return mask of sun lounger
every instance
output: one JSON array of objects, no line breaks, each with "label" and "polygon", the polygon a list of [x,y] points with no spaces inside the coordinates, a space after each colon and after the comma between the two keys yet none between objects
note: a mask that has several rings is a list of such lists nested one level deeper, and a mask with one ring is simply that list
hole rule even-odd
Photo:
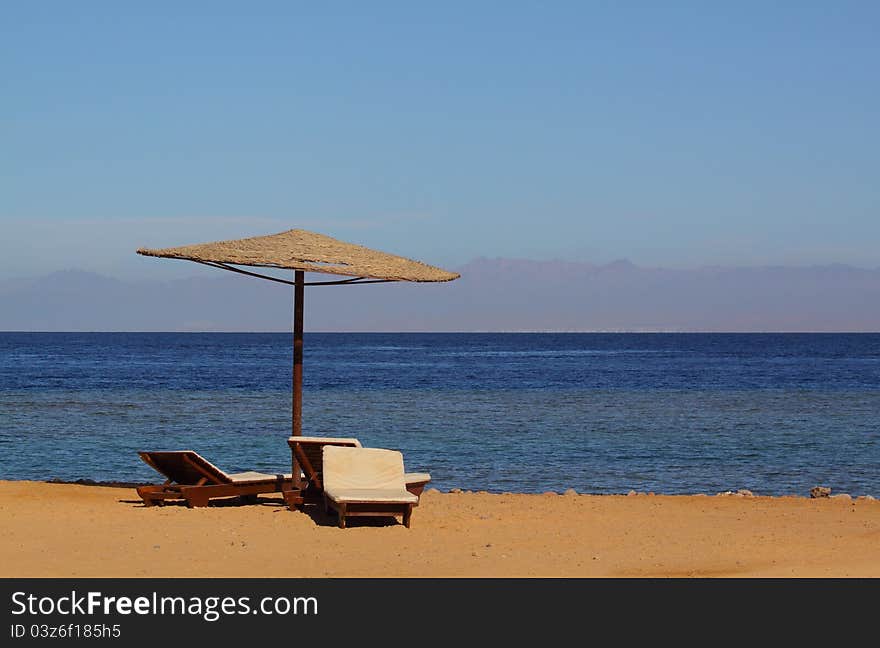
[{"label": "sun lounger", "polygon": [[347,516],[375,516],[402,515],[403,525],[409,528],[413,508],[418,502],[418,496],[407,490],[404,475],[403,453],[392,450],[369,448],[345,447],[329,445],[323,448],[324,503],[328,511],[332,509],[338,513],[339,528],[345,528]]},{"label": "sun lounger", "polygon": [[211,499],[224,497],[239,496],[247,497],[263,493],[280,492],[291,489],[291,474],[268,474],[251,471],[236,473],[226,473],[194,451],[143,451],[138,453],[142,460],[168,479],[164,484],[138,487],[137,491],[146,506],[163,503],[167,499],[184,499],[189,507],[207,506]]},{"label": "sun lounger", "polygon": [[[293,497],[289,502],[292,508],[303,501],[310,503],[319,503],[322,499],[324,486],[323,481],[323,451],[325,447],[339,447],[362,448],[361,443],[355,438],[318,437],[304,436],[292,436],[287,440],[291,449],[294,466],[294,470],[299,469],[304,479],[300,499]],[[431,474],[422,472],[405,473],[404,480],[408,491],[419,497],[425,487],[431,480]],[[418,499],[415,505],[418,506]]]}]

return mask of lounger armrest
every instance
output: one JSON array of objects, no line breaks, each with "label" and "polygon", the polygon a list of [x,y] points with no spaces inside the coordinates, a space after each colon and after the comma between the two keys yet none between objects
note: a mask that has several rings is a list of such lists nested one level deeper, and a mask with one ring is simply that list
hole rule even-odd
[{"label": "lounger armrest", "polygon": [[406,490],[418,498],[420,497],[425,487],[431,480],[430,474],[426,473],[406,473],[404,476]]}]

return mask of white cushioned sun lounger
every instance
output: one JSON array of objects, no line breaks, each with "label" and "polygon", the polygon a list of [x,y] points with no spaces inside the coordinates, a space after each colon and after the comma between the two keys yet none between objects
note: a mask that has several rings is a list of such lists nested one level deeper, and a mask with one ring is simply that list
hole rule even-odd
[{"label": "white cushioned sun lounger", "polygon": [[418,502],[419,497],[407,490],[404,474],[403,454],[398,451],[372,448],[360,448],[328,445],[323,448],[323,474],[325,507],[336,510],[340,528],[345,528],[346,518],[354,516],[375,516],[402,515],[404,527],[410,528],[412,509]]}]

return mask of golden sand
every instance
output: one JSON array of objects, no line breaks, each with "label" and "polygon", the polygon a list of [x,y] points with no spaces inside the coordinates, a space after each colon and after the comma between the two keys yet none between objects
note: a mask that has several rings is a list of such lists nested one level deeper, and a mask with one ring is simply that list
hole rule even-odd
[{"label": "golden sand", "polygon": [[289,512],[277,497],[263,496],[257,505],[226,504],[191,510],[181,505],[144,508],[132,489],[0,480],[0,563],[3,577],[880,577],[880,501],[785,497],[548,495],[424,492],[409,529],[388,520],[359,518],[343,531],[323,511]]}]

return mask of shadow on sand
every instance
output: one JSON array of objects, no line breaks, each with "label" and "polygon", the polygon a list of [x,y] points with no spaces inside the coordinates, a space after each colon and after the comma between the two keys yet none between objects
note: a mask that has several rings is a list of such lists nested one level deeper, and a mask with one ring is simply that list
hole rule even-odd
[{"label": "shadow on sand", "polygon": [[[275,508],[277,513],[287,512],[294,514],[306,514],[317,526],[338,527],[338,518],[334,512],[327,513],[321,504],[305,504],[300,511],[290,512],[283,498],[275,497],[240,496],[238,497],[220,498],[211,500],[209,506],[213,508],[235,508],[247,506],[265,506]],[[402,524],[395,517],[391,516],[350,517],[346,522],[347,528],[396,526]],[[158,506],[186,508],[186,502],[182,500],[167,500]],[[129,504],[142,508],[147,508],[141,499],[119,499],[119,503]]]}]

